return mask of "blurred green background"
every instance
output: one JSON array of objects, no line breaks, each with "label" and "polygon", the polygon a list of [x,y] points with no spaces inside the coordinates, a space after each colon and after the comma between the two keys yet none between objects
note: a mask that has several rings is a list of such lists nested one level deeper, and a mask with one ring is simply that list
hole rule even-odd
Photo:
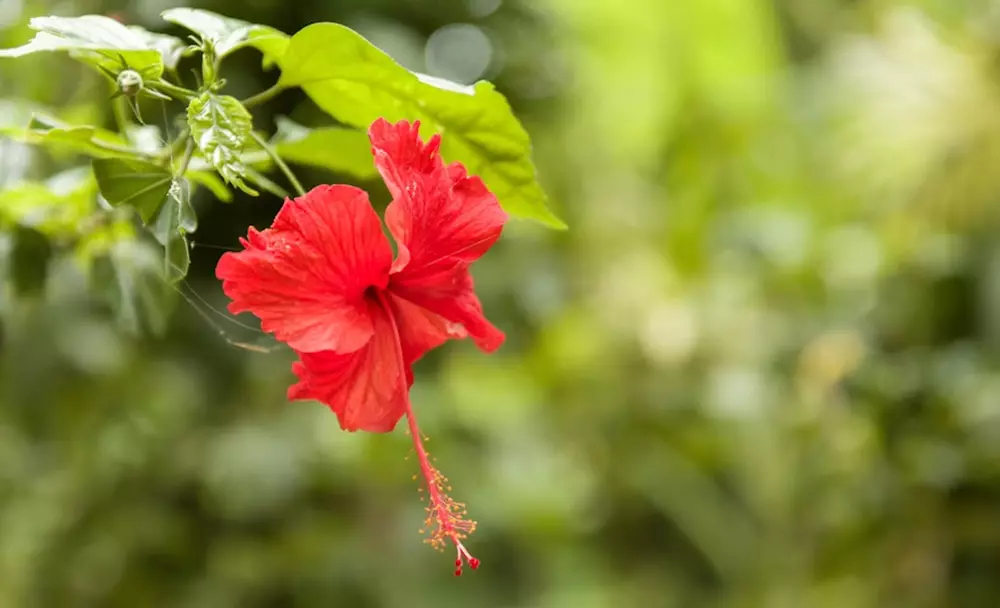
[{"label": "blurred green background", "polygon": [[[433,454],[480,527],[467,544],[484,566],[456,580],[450,560],[420,543],[421,509],[407,435],[347,434],[323,405],[285,402],[292,356],[259,334],[229,322],[213,270],[221,247],[233,247],[249,225],[267,226],[282,202],[270,195],[221,204],[202,193],[191,274],[162,338],[121,332],[69,255],[49,258],[46,282],[27,295],[14,295],[11,276],[0,286],[0,607],[484,606],[549,608],[668,607],[992,607],[1000,596],[1000,21],[1000,5],[990,0],[306,0],[214,0],[191,4],[292,32],[313,21],[349,24],[410,68],[468,83],[483,77],[498,83],[533,137],[541,179],[570,230],[562,234],[517,221],[474,271],[488,316],[509,335],[501,352],[485,357],[469,343],[449,343],[420,363],[412,395]],[[42,102],[110,125],[109,83],[62,55],[0,62],[0,99]],[[116,12],[128,22],[172,33],[157,17],[170,0],[0,0],[0,43],[7,48],[29,40],[28,17]],[[0,145],[0,186],[46,176],[80,162],[4,140]],[[249,49],[227,62],[228,91],[244,97],[274,82]],[[257,128],[271,128],[276,113],[317,125],[323,117],[299,92],[289,92],[255,113]],[[276,346],[270,355],[234,348],[227,340]],[[383,185],[363,184],[380,206],[389,199]],[[307,186],[343,178],[306,170]],[[146,108],[146,121],[164,127],[160,105]],[[5,109],[0,123],[22,120]]]}]

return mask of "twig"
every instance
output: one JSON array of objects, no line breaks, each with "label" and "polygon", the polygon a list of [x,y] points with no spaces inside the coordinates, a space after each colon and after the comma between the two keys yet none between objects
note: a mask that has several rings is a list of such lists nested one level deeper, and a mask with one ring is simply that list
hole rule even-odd
[{"label": "twig", "polygon": [[262,138],[256,132],[251,132],[251,136],[263,149],[279,168],[291,184],[299,196],[304,196],[306,193],[303,187],[297,178],[288,166],[280,157],[274,149]]},{"label": "twig", "polygon": [[243,107],[250,108],[265,103],[285,90],[285,87],[278,83],[265,90],[242,101]]}]

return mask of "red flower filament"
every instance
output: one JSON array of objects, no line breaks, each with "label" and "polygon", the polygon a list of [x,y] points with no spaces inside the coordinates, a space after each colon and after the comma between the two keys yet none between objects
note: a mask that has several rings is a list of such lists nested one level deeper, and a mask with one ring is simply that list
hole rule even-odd
[{"label": "red flower filament", "polygon": [[300,381],[288,389],[289,398],[320,400],[336,414],[341,427],[347,431],[391,432],[405,414],[427,492],[427,541],[439,550],[450,541],[456,547],[456,576],[466,561],[474,570],[480,564],[461,543],[477,525],[465,517],[465,506],[450,499],[448,481],[430,462],[408,393],[413,381],[412,365],[430,350],[450,339],[471,338],[483,351],[492,352],[504,342],[504,334],[485,318],[468,268],[498,240],[507,217],[479,177],[468,176],[460,163],[445,165],[439,154],[440,136],[421,142],[418,123],[390,123],[380,119],[368,129],[376,165],[393,197],[384,217],[398,248],[395,260],[379,219],[363,190],[344,185],[320,186],[295,200],[287,200],[270,228],[259,232],[251,227],[240,251],[221,256],[216,273],[232,301],[228,309],[235,314],[250,311],[261,319],[262,328],[290,346],[300,358],[292,367]]}]

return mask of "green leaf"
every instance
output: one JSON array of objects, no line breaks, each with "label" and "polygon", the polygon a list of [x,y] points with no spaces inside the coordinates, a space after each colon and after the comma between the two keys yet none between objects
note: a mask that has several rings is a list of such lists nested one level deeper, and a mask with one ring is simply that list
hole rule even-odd
[{"label": "green leaf", "polygon": [[[251,167],[261,171],[268,171],[272,169],[274,165],[273,161],[267,152],[261,147],[252,133],[246,141],[240,159],[241,163],[246,167]],[[210,161],[205,159],[197,150],[188,167],[189,173],[193,171],[200,172],[208,172],[215,173],[214,167]],[[264,135],[258,133],[257,135],[264,141]]]},{"label": "green leaf", "polygon": [[96,209],[96,186],[89,167],[79,167],[59,173],[45,182],[22,182],[0,190],[0,226],[21,226],[35,229],[51,238],[73,237],[79,233],[84,224]]},{"label": "green leaf", "polygon": [[[207,188],[217,198],[223,202],[231,202],[233,197],[223,181],[209,164],[199,157],[192,160],[185,175],[191,183]],[[145,125],[141,126],[129,125],[126,129],[128,140],[132,147],[146,154],[163,154],[165,146],[159,127],[154,125]],[[195,168],[196,164],[201,168]]]},{"label": "green leaf", "polygon": [[129,205],[138,211],[144,224],[148,226],[170,191],[173,175],[165,168],[152,163],[131,159],[95,159],[92,164],[100,192],[107,201],[113,206]]},{"label": "green leaf", "polygon": [[[0,50],[0,57],[19,57],[37,52],[68,51],[73,56],[96,65],[100,65],[112,70],[121,69],[121,58],[133,69],[141,71],[148,77],[155,78],[162,74],[165,60],[161,51],[165,46],[165,37],[134,27],[128,27],[111,18],[98,15],[87,15],[73,18],[48,16],[32,18],[29,23],[30,28],[37,32],[33,39],[20,47]],[[172,56],[166,62],[172,61]]]},{"label": "green leaf", "polygon": [[258,186],[263,190],[280,198],[289,198],[290,194],[282,187],[265,176],[265,175],[250,167],[247,167],[247,179]]},{"label": "green leaf", "polygon": [[323,127],[311,129],[298,124],[288,118],[280,116],[275,118],[277,123],[277,133],[272,143],[277,153],[288,162],[316,167],[342,173],[347,173],[362,179],[369,179],[377,175],[371,153],[371,143],[366,133],[360,130],[338,127]]},{"label": "green leaf", "polygon": [[379,116],[391,121],[405,119],[422,121],[422,131],[443,133],[442,153],[446,160],[463,162],[470,173],[479,175],[495,194],[506,210],[513,215],[535,219],[551,227],[563,229],[566,225],[546,207],[547,198],[538,181],[531,157],[531,144],[528,135],[513,114],[505,98],[489,82],[479,82],[473,88],[410,73],[357,33],[339,24],[318,23],[305,27],[293,36],[281,61],[282,74],[278,84],[283,87],[300,86],[319,107],[340,121],[358,128],[366,128]]},{"label": "green leaf", "polygon": [[119,324],[126,329],[137,334],[147,329],[156,334],[163,334],[174,302],[174,293],[169,283],[163,280],[161,269],[161,257],[154,245],[137,240],[114,240],[106,254],[95,259],[91,275],[91,281],[96,291],[104,296],[112,306]]},{"label": "green leaf", "polygon": [[204,187],[208,190],[219,200],[227,203],[233,200],[232,192],[227,188],[224,181],[213,171],[193,171],[189,170],[185,176],[194,184]]},{"label": "green leaf", "polygon": [[44,107],[34,102],[20,99],[0,99],[0,134],[5,135],[10,135],[22,131],[24,127],[32,118],[34,114],[44,111]]},{"label": "green leaf", "polygon": [[190,262],[190,254],[186,235],[195,231],[197,227],[197,218],[190,202],[190,188],[186,180],[177,180],[172,183],[165,203],[161,206],[152,223],[150,230],[156,240],[164,247],[163,272],[168,281],[177,282],[186,276]]},{"label": "green leaf", "polygon": [[134,125],[130,124],[125,126],[125,135],[129,145],[143,153],[152,155],[160,153],[165,147],[160,128],[155,125]]},{"label": "green leaf", "polygon": [[162,12],[161,17],[165,20],[181,26],[212,42],[217,56],[221,58],[243,47],[249,46],[259,49],[263,54],[263,61],[265,68],[274,65],[284,53],[288,45],[289,36],[273,28],[224,16],[205,10],[186,8],[175,8]]},{"label": "green leaf", "polygon": [[13,245],[8,262],[9,266],[9,275],[16,291],[21,294],[35,294],[40,292],[44,289],[48,272],[49,261],[52,255],[52,247],[48,238],[41,232],[31,228],[19,227],[14,231],[13,240]]},{"label": "green leaf", "polygon": [[225,181],[252,195],[259,194],[243,182],[246,173],[246,167],[240,158],[252,131],[252,119],[245,107],[234,97],[205,92],[190,102],[187,111],[189,129],[203,157],[211,163]]},{"label": "green leaf", "polygon": [[[48,148],[83,153],[100,158],[127,156],[133,154],[124,148],[129,144],[119,135],[111,131],[91,126],[76,126],[67,124],[53,117],[42,114],[34,114],[26,128],[16,128],[10,127],[0,128],[0,133],[20,142],[44,146]],[[122,147],[121,152],[110,149],[114,147]]]},{"label": "green leaf", "polygon": [[151,32],[139,26],[128,26],[126,27],[138,37],[144,40],[146,46],[159,52],[161,56],[164,66],[172,70],[175,70],[181,58],[189,54],[189,44],[183,40],[173,36]]},{"label": "green leaf", "polygon": [[262,54],[262,69],[269,70],[278,65],[287,50],[291,38],[286,34],[277,30],[270,28],[265,29],[255,29],[251,31],[248,37],[248,45],[257,48]]}]

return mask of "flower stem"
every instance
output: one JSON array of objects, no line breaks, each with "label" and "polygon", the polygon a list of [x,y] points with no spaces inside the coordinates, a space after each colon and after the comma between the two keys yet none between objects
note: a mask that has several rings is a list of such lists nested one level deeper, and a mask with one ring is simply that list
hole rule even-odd
[{"label": "flower stem", "polygon": [[270,100],[285,90],[285,86],[278,83],[265,90],[242,101],[243,106],[247,108],[251,108],[266,102]]},{"label": "flower stem", "polygon": [[120,133],[125,134],[128,126],[130,126],[131,122],[127,107],[125,98],[121,96],[116,98],[112,102],[112,109],[117,129]]},{"label": "flower stem", "polygon": [[173,97],[184,101],[188,101],[196,97],[196,93],[188,89],[170,83],[164,80],[159,80],[150,84],[150,87],[162,92],[166,93]]},{"label": "flower stem", "polygon": [[279,168],[293,187],[299,196],[304,196],[306,193],[302,185],[286,163],[280,157],[274,149],[274,148],[255,132],[251,132],[252,139],[259,144],[272,160]]}]

